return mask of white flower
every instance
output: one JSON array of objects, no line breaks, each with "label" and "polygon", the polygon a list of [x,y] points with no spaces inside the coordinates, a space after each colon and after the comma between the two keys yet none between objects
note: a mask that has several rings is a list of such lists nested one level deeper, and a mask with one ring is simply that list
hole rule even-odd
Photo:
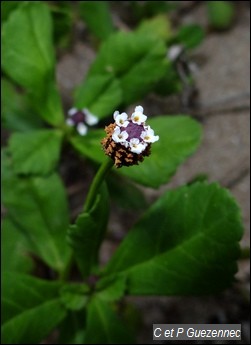
[{"label": "white flower", "polygon": [[142,143],[140,142],[138,138],[134,138],[130,140],[130,148],[131,152],[139,154],[142,153],[145,149],[147,145],[148,144]]},{"label": "white flower", "polygon": [[77,108],[71,108],[70,110],[69,108],[68,115],[70,116],[72,116],[79,111],[78,110]]},{"label": "white flower", "polygon": [[74,126],[74,121],[72,119],[68,118],[67,120],[66,118],[66,124],[70,126]]},{"label": "white flower", "polygon": [[135,109],[134,113],[131,116],[131,118],[132,122],[137,124],[140,125],[146,121],[147,120],[147,116],[143,114],[143,107],[141,106],[136,106]]},{"label": "white flower", "polygon": [[128,116],[124,111],[123,113],[116,115],[115,121],[118,126],[127,127],[127,126],[129,123],[130,122],[126,120],[128,120]]},{"label": "white flower", "polygon": [[184,47],[182,45],[176,44],[177,45],[172,45],[169,49],[168,54],[167,52],[167,57],[172,61],[174,61],[178,59],[184,51]]},{"label": "white flower", "polygon": [[79,123],[77,126],[77,130],[79,134],[83,136],[87,134],[88,129],[87,126],[86,127],[83,123]]},{"label": "white flower", "polygon": [[88,124],[86,125],[92,126],[98,123],[98,121],[99,121],[97,117],[91,113],[88,109],[84,108],[86,109],[83,109],[83,113],[85,114],[85,122]]},{"label": "white flower", "polygon": [[112,139],[116,142],[118,143],[122,143],[125,142],[128,137],[128,133],[125,131],[123,131],[121,132],[120,128],[117,126],[114,131],[112,135]]},{"label": "white flower", "polygon": [[148,125],[148,127],[145,132],[144,130],[143,132],[142,132],[140,137],[145,141],[143,142],[149,143],[153,143],[159,140],[159,136],[155,136],[154,133],[154,132]]},{"label": "white flower", "polygon": [[116,118],[119,114],[119,111],[116,110],[113,115],[114,120],[116,120]]}]

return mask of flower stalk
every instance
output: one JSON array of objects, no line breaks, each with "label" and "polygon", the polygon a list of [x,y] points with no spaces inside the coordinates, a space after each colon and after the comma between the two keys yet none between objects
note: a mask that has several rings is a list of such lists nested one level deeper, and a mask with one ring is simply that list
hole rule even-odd
[{"label": "flower stalk", "polygon": [[[114,165],[117,169],[123,166],[129,166],[136,165],[143,161],[145,156],[149,156],[151,151],[151,144],[159,140],[159,136],[154,133],[150,126],[146,124],[147,117],[143,112],[143,106],[136,106],[134,111],[130,117],[125,112],[120,114],[118,111],[115,111],[113,117],[115,121],[105,128],[107,136],[101,140],[101,144],[106,155],[108,156],[102,164],[96,174],[92,182],[88,193],[86,199],[83,210],[87,213],[92,209],[100,188],[108,173]],[[86,108],[81,111],[74,108],[69,113],[70,118],[68,118],[67,123],[69,126],[83,126],[78,128],[77,129],[81,135],[85,135],[87,130],[84,126],[86,126],[85,122],[90,125],[94,125],[96,122],[96,118]],[[60,273],[59,278],[62,281],[66,281],[70,274],[74,261],[74,257],[72,253],[63,271]],[[82,128],[82,133],[80,130]]]},{"label": "flower stalk", "polygon": [[84,212],[89,212],[92,207],[99,190],[99,189],[107,174],[114,164],[111,158],[107,157],[107,159],[103,162],[93,180],[88,193],[87,196],[84,206]]}]

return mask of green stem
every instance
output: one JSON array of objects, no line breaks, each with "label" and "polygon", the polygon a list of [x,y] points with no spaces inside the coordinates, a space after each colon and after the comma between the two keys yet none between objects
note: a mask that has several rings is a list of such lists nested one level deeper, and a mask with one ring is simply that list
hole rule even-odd
[{"label": "green stem", "polygon": [[91,209],[96,198],[98,191],[108,172],[112,167],[114,163],[113,163],[112,159],[108,157],[106,161],[103,162],[93,180],[91,186],[87,195],[86,200],[84,206],[84,211],[87,212]]},{"label": "green stem", "polygon": [[[108,157],[103,163],[100,167],[98,171],[93,180],[88,193],[86,199],[84,206],[84,212],[89,212],[92,207],[95,200],[100,187],[106,176],[108,172],[112,167],[114,163],[113,163],[112,159]],[[73,265],[74,263],[74,256],[72,251],[69,259],[64,269],[59,275],[59,280],[62,281],[67,281]]]}]

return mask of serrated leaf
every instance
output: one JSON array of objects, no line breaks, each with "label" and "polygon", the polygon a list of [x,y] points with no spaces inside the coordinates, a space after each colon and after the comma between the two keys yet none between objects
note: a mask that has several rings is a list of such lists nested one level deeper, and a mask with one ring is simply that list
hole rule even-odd
[{"label": "serrated leaf", "polygon": [[[150,156],[145,158],[143,162],[136,166],[124,167],[115,171],[125,176],[140,184],[154,188],[158,188],[162,184],[166,183],[175,172],[178,167],[187,157],[193,153],[200,143],[201,133],[201,127],[199,123],[187,116],[166,116],[168,115],[155,118],[148,121],[151,127],[160,138],[159,141],[152,145],[152,152]],[[84,137],[75,137],[71,138],[72,145],[81,153],[94,161],[102,163],[105,159],[105,155],[100,144],[100,140],[105,137],[105,132],[101,130],[92,130]]]},{"label": "serrated leaf", "polygon": [[143,97],[165,73],[165,66],[167,62],[165,57],[166,53],[166,48],[162,39],[156,39],[156,37],[148,36],[138,33],[132,33],[118,32],[118,33],[111,35],[102,45],[96,59],[90,69],[87,77],[103,75],[109,73],[114,77],[119,80],[123,93],[123,103],[129,104]]},{"label": "serrated leaf", "polygon": [[55,61],[51,37],[52,25],[51,20],[47,6],[40,2],[36,3],[32,2],[25,2],[17,10],[13,12],[8,21],[3,25],[2,40],[2,65],[6,73],[11,76],[11,78],[21,85],[29,89],[36,88],[44,81],[48,74],[53,69]]},{"label": "serrated leaf", "polygon": [[42,122],[40,117],[35,115],[29,103],[26,95],[18,93],[14,87],[9,81],[5,79],[1,79],[1,94],[2,110],[1,114],[3,126],[9,130],[18,131],[26,131],[34,129],[42,128]]},{"label": "serrated leaf", "polygon": [[2,224],[1,235],[2,250],[1,253],[1,268],[2,272],[7,271],[26,272],[30,272],[33,268],[34,264],[32,259],[29,255],[30,249],[25,238],[18,230],[11,220],[7,217],[5,217]]},{"label": "serrated leaf", "polygon": [[54,77],[50,77],[45,83],[44,89],[37,94],[30,92],[30,100],[32,105],[35,110],[40,116],[43,119],[51,125],[60,127],[60,126],[64,125],[64,116],[62,104],[60,95],[55,82]]},{"label": "serrated leaf", "polygon": [[105,159],[105,155],[103,149],[102,151],[101,143],[101,139],[105,137],[105,133],[103,129],[99,129],[95,130],[89,130],[86,136],[78,136],[80,135],[73,136],[70,138],[70,142],[75,149],[83,155],[99,163],[103,162]]},{"label": "serrated leaf", "polygon": [[113,114],[114,110],[122,101],[122,92],[119,81],[114,78],[111,75],[107,74],[103,75],[92,76],[83,82],[83,84],[78,87],[75,93],[75,99],[74,104],[77,109],[86,108],[98,117],[102,118]]},{"label": "serrated leaf", "polygon": [[84,329],[86,317],[86,310],[84,309],[79,310],[81,311],[68,311],[66,318],[63,321],[59,326],[59,333],[58,344],[84,344],[85,329]]},{"label": "serrated leaf", "polygon": [[105,277],[98,281],[96,285],[96,293],[95,295],[99,298],[105,301],[111,302],[120,300],[124,295],[125,295],[127,286],[126,283],[126,277],[122,276],[122,277],[117,276],[119,277],[115,277],[109,278],[111,277]]},{"label": "serrated leaf", "polygon": [[58,92],[55,85],[54,69],[55,63],[52,35],[52,22],[49,9],[47,5],[41,2],[27,2],[22,3],[16,10],[12,12],[8,20],[3,24],[2,35],[2,67],[5,73],[13,80],[29,92],[32,100],[41,117],[51,124],[55,125],[60,124],[63,120],[63,114],[62,107]]},{"label": "serrated leaf", "polygon": [[149,19],[142,21],[137,29],[137,32],[146,35],[152,35],[155,37],[160,38],[164,40],[167,40],[170,36],[172,31],[171,26],[171,24],[167,16],[163,14],[161,14]]},{"label": "serrated leaf", "polygon": [[20,1],[1,1],[1,21],[2,23],[7,20],[12,11],[14,10],[20,5]]},{"label": "serrated leaf", "polygon": [[[103,40],[107,39],[115,30],[109,6],[107,1],[80,1],[79,7],[80,15],[83,19],[90,30],[98,39]],[[96,24],[99,23],[99,25]]]},{"label": "serrated leaf", "polygon": [[9,142],[9,146],[12,157],[13,163],[14,171],[19,174],[38,174],[42,175],[47,174],[54,170],[58,162],[60,154],[61,145],[63,134],[60,130],[46,130],[42,130],[32,131],[28,133],[16,133],[11,136]]},{"label": "serrated leaf", "polygon": [[98,251],[102,241],[106,228],[108,219],[109,205],[108,194],[106,185],[104,184],[96,198],[95,202],[93,206],[89,212],[84,212],[79,215],[75,224],[70,226],[68,233],[68,239],[71,246],[76,260],[83,277],[86,277],[95,270],[97,264],[98,256]]},{"label": "serrated leaf", "polygon": [[160,116],[148,121],[151,127],[159,137],[159,141],[152,145],[152,152],[150,156],[145,158],[144,162],[143,162],[137,166],[125,167],[119,170],[119,173],[126,176],[143,185],[148,186],[153,188],[157,188],[168,181],[175,172],[178,166],[190,155],[194,152],[200,142],[201,132],[201,127],[197,122],[187,116]]},{"label": "serrated leaf", "polygon": [[61,304],[58,295],[59,283],[51,283],[32,277],[16,273],[6,273],[3,274],[2,283],[2,342],[4,344],[33,344],[40,343],[54,328],[57,324],[61,322],[66,315],[66,311]]},{"label": "serrated leaf", "polygon": [[[115,253],[107,267],[106,274],[125,276],[128,280],[128,293],[134,295],[193,295],[217,293],[231,284],[237,269],[236,261],[239,254],[238,242],[243,234],[243,227],[241,223],[239,209],[235,201],[228,191],[216,184],[196,183],[190,186],[185,186],[166,193],[152,206],[133,228]],[[160,220],[156,226],[156,219]]]},{"label": "serrated leaf", "polygon": [[205,36],[205,33],[203,29],[200,25],[195,24],[191,24],[189,25],[185,25],[179,28],[179,30],[175,37],[175,38],[173,43],[183,44],[186,48],[191,49],[192,49],[198,46],[203,40]]},{"label": "serrated leaf", "polygon": [[73,24],[74,18],[73,9],[70,3],[71,2],[66,2],[62,1],[55,4],[56,3],[48,3],[51,13],[53,21],[53,40],[56,46],[62,49],[66,48],[69,46],[71,38],[72,38],[73,30]]},{"label": "serrated leaf", "polygon": [[126,327],[110,305],[106,302],[94,296],[89,303],[87,307],[87,317],[86,330],[85,343],[92,344],[131,344],[135,343]]},{"label": "serrated leaf", "polygon": [[64,188],[61,180],[56,173],[49,176],[41,177],[17,178],[13,172],[11,158],[4,153],[2,167],[3,165],[2,182],[3,192],[2,199],[11,220],[15,225],[26,237],[32,251],[42,259],[50,266],[59,271],[63,269],[69,258],[69,248],[66,242],[66,233],[69,222],[69,217],[66,197]]},{"label": "serrated leaf", "polygon": [[69,285],[64,285],[60,290],[60,294],[62,303],[64,304],[67,309],[72,310],[78,311],[82,309],[86,304],[88,300],[88,295],[87,295],[90,290],[89,286],[85,284],[67,284]]},{"label": "serrated leaf", "polygon": [[137,210],[145,210],[148,204],[145,197],[143,192],[133,183],[127,178],[126,178],[117,174],[110,174],[107,178],[107,182],[111,197],[116,205],[118,205],[123,208]]},{"label": "serrated leaf", "polygon": [[214,28],[220,30],[224,30],[229,28],[233,22],[233,20],[235,16],[235,8],[233,3],[229,1],[207,1],[208,17],[210,25]]}]

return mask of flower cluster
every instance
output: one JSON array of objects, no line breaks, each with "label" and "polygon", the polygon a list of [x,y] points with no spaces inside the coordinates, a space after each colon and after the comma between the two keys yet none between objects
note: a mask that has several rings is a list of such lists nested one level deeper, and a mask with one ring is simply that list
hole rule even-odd
[{"label": "flower cluster", "polygon": [[143,106],[136,106],[134,111],[130,117],[124,112],[120,114],[118,111],[115,111],[113,116],[115,122],[105,128],[107,135],[108,136],[101,141],[105,153],[113,159],[116,167],[127,166],[138,164],[138,162],[143,161],[144,157],[149,155],[150,153],[151,144],[159,140],[159,136],[155,135],[154,132],[149,125],[146,125],[147,116],[143,112]]},{"label": "flower cluster", "polygon": [[87,134],[88,130],[88,126],[92,126],[97,124],[98,122],[98,118],[94,115],[87,109],[85,108],[80,110],[76,108],[71,108],[68,112],[68,116],[66,120],[66,123],[70,126],[71,126],[75,127],[78,133],[83,136]]}]

